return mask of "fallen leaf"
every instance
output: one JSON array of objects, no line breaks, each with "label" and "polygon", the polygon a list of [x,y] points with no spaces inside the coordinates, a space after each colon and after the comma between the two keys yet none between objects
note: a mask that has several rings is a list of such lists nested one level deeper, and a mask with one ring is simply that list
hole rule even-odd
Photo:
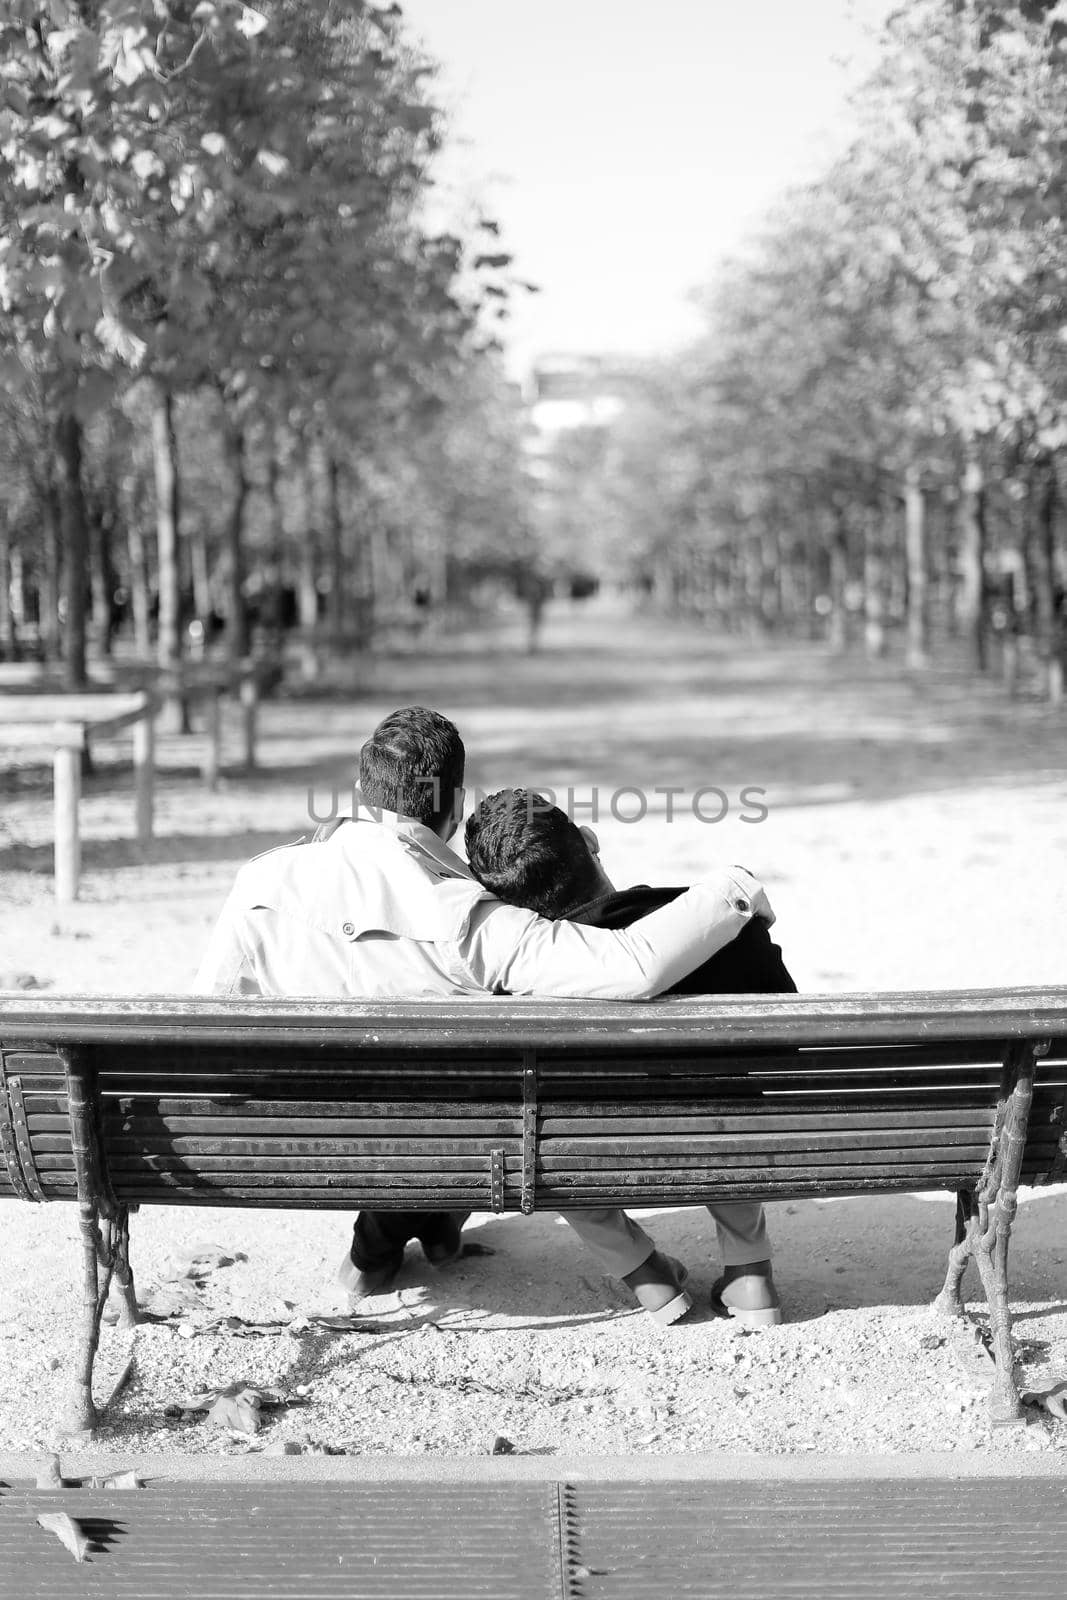
[{"label": "fallen leaf", "polygon": [[378,1333],[393,1331],[388,1324],[342,1314],[334,1315],[302,1314],[287,1320],[255,1322],[247,1320],[235,1314],[231,1314],[195,1322],[183,1320],[175,1324],[178,1333],[185,1338],[216,1332],[230,1333],[237,1337],[252,1337],[275,1336],[285,1333],[298,1334],[309,1330],[334,1333]]},{"label": "fallen leaf", "polygon": [[357,1316],[340,1314],[333,1315],[325,1314],[315,1314],[304,1319],[310,1328],[328,1332],[354,1332],[376,1334],[394,1330],[390,1324],[365,1319]]},{"label": "fallen leaf", "polygon": [[43,1489],[64,1488],[64,1481],[60,1468],[60,1463],[58,1455],[53,1455],[48,1463],[39,1472],[36,1478],[36,1488]]},{"label": "fallen leaf", "polygon": [[200,1309],[203,1304],[202,1297],[188,1280],[167,1280],[150,1293],[152,1320],[177,1316],[193,1308]]},{"label": "fallen leaf", "polygon": [[239,1261],[247,1261],[247,1256],[240,1252],[229,1252],[217,1246],[205,1245],[192,1248],[189,1254],[174,1258],[175,1269],[174,1278],[179,1279],[200,1279],[210,1272],[230,1266]]},{"label": "fallen leaf", "polygon": [[133,1470],[127,1470],[107,1476],[101,1481],[101,1488],[109,1490],[136,1490],[144,1488],[144,1481],[139,1478]]},{"label": "fallen leaf", "polygon": [[43,1513],[37,1516],[37,1523],[44,1529],[54,1534],[74,1557],[77,1563],[83,1563],[90,1548],[90,1541],[79,1523],[65,1513]]},{"label": "fallen leaf", "polygon": [[285,1406],[290,1402],[271,1392],[243,1382],[238,1382],[195,1395],[181,1403],[183,1412],[205,1412],[208,1421],[219,1427],[243,1434],[255,1434],[262,1425],[262,1410]]}]

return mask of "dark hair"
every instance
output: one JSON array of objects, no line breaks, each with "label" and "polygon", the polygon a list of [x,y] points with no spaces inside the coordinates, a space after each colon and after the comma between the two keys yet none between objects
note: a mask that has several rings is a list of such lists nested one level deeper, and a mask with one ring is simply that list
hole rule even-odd
[{"label": "dark hair", "polygon": [[534,791],[514,789],[498,792],[483,799],[466,822],[465,839],[468,860],[475,877],[502,900],[557,920],[596,896],[603,886],[598,867],[578,826],[560,810]]},{"label": "dark hair", "polygon": [[418,705],[395,710],[380,723],[360,751],[360,789],[363,802],[367,807],[389,809],[434,828],[452,813],[464,781],[465,753],[463,742],[454,724],[440,714]]}]

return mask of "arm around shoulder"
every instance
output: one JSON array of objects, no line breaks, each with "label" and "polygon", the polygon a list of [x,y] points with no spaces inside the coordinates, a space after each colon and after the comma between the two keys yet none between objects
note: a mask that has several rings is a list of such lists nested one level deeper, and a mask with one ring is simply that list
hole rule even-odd
[{"label": "arm around shoulder", "polygon": [[716,873],[627,929],[609,930],[542,918],[533,913],[490,900],[474,909],[461,953],[478,987],[520,995],[641,1001],[663,993],[737,936],[755,915],[773,916],[760,882],[740,868]]}]

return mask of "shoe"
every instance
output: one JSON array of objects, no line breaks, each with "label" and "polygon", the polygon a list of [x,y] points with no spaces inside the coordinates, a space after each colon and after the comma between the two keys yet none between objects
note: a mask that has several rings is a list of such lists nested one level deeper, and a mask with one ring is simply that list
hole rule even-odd
[{"label": "shoe", "polygon": [[767,1261],[727,1269],[713,1284],[711,1292],[711,1309],[716,1316],[734,1319],[742,1326],[753,1328],[781,1325],[783,1318],[780,1299],[773,1281],[771,1264]]},{"label": "shoe", "polygon": [[683,1287],[688,1277],[687,1268],[675,1259],[655,1251],[641,1265],[621,1278],[633,1292],[639,1303],[656,1323],[662,1326],[672,1325],[686,1315],[693,1307],[693,1300]]},{"label": "shoe", "polygon": [[391,1287],[403,1264],[404,1257],[403,1252],[374,1268],[359,1269],[347,1251],[337,1271],[337,1279],[348,1293],[349,1303],[351,1307],[366,1297],[382,1293]]},{"label": "shoe", "polygon": [[460,1259],[463,1253],[461,1226],[454,1224],[442,1230],[442,1236],[429,1242],[420,1241],[425,1258],[431,1266],[438,1270],[448,1267]]}]

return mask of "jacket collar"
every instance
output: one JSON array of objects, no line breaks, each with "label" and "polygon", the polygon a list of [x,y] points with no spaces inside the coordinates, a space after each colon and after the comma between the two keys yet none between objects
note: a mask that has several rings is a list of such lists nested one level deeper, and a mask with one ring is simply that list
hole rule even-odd
[{"label": "jacket collar", "polygon": [[434,831],[415,819],[384,808],[370,807],[360,801],[354,806],[351,821],[358,823],[377,824],[396,834],[402,843],[415,852],[431,856],[450,875],[476,881],[468,866]]}]

